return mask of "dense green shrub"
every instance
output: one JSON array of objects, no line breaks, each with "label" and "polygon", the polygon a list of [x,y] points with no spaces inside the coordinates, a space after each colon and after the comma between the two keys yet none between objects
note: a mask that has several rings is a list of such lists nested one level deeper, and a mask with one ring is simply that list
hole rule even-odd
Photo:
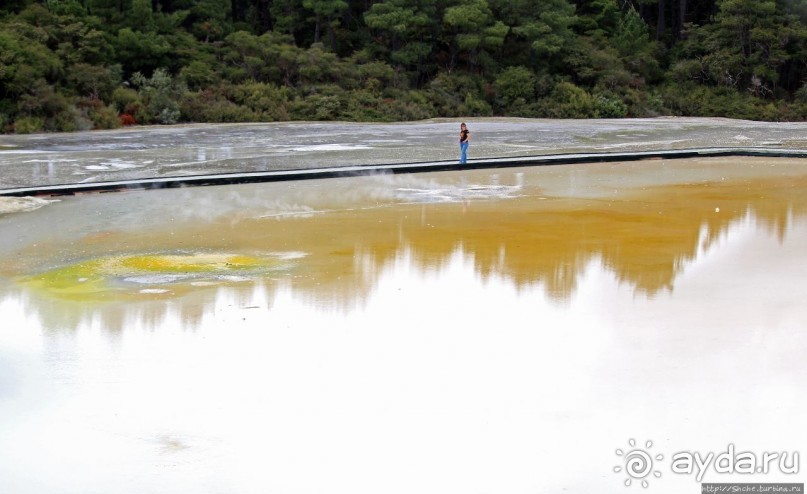
[{"label": "dense green shrub", "polygon": [[494,81],[493,86],[497,103],[503,108],[507,108],[517,100],[521,99],[525,101],[533,99],[535,94],[536,78],[534,74],[526,67],[518,66],[520,67],[510,67],[501,72]]},{"label": "dense green shrub", "polygon": [[662,88],[662,95],[666,107],[674,114],[684,116],[701,116],[722,115],[730,118],[771,121],[777,121],[792,113],[784,109],[789,105],[760,99],[732,88],[724,87],[714,87],[692,84],[685,85],[667,85]]},{"label": "dense green shrub", "polygon": [[[18,113],[15,125],[15,132],[25,132],[52,131],[67,132],[79,130],[88,130],[93,128],[92,122],[75,106],[74,99],[56,92],[53,86],[40,82],[30,89],[30,92],[21,96],[17,106]],[[34,117],[28,120],[24,117]]]},{"label": "dense green shrub", "polygon": [[799,102],[803,103],[807,103],[807,82],[805,82],[799,89],[796,93],[796,97]]},{"label": "dense green shrub", "polygon": [[595,101],[589,93],[583,89],[569,82],[560,82],[555,87],[549,97],[542,100],[540,110],[543,116],[551,118],[592,118],[597,117]]},{"label": "dense green shrub", "polygon": [[125,113],[133,116],[138,113],[140,109],[143,105],[143,101],[137,91],[128,87],[118,87],[113,92],[111,98],[111,102],[119,113]]},{"label": "dense green shrub", "polygon": [[66,71],[66,76],[70,86],[77,94],[86,96],[90,95],[105,100],[109,100],[116,88],[120,87],[122,80],[122,70],[120,66],[116,65],[108,67],[95,65],[84,63],[78,63],[68,67]]},{"label": "dense green shrub", "polygon": [[192,122],[230,123],[260,121],[260,117],[248,108],[236,104],[222,96],[211,91],[201,91],[197,92],[185,93],[180,100],[179,107],[183,120]]},{"label": "dense green shrub", "polygon": [[39,117],[19,117],[13,124],[13,129],[16,134],[25,134],[41,132],[45,130],[44,126],[45,122],[43,118]]},{"label": "dense green shrub", "polygon": [[620,96],[627,109],[626,117],[655,117],[669,114],[670,110],[665,107],[663,98],[657,91],[644,91],[636,89],[629,89]]},{"label": "dense green shrub", "polygon": [[248,82],[248,83],[227,87],[225,91],[227,98],[236,104],[246,107],[263,121],[280,121],[289,119],[291,102],[294,93],[287,87],[281,87],[270,83]]},{"label": "dense green shrub", "polygon": [[165,69],[160,68],[155,71],[150,79],[137,71],[132,77],[132,84],[138,88],[138,95],[144,104],[136,109],[135,118],[139,123],[149,123],[172,124],[178,122],[181,115],[179,102],[183,94],[187,91],[185,87],[174,80]]},{"label": "dense green shrub", "polygon": [[483,88],[488,85],[482,78],[464,74],[457,74],[441,73],[430,83],[426,93],[431,105],[435,108],[438,114],[449,117],[472,115],[475,111],[484,110],[489,107],[481,107],[479,102],[485,99]]},{"label": "dense green shrub", "polygon": [[621,118],[627,116],[628,112],[628,107],[622,100],[611,95],[600,94],[594,97],[594,115],[598,118]]},{"label": "dense green shrub", "polygon": [[209,64],[201,61],[194,61],[182,68],[180,74],[181,79],[190,90],[200,90],[214,85],[218,80],[218,75]]},{"label": "dense green shrub", "polygon": [[493,109],[489,103],[475,94],[475,93],[470,92],[466,94],[463,106],[461,108],[461,115],[464,115],[478,117],[482,117],[491,116],[493,113]]},{"label": "dense green shrub", "polygon": [[304,97],[298,97],[292,102],[291,109],[291,115],[294,120],[337,120],[342,114],[344,107],[341,95],[312,93]]},{"label": "dense green shrub", "polygon": [[438,113],[429,101],[427,95],[420,91],[408,90],[406,91],[393,91],[381,100],[379,108],[388,118],[386,120],[395,121],[397,120],[402,121],[421,120],[438,117]]}]

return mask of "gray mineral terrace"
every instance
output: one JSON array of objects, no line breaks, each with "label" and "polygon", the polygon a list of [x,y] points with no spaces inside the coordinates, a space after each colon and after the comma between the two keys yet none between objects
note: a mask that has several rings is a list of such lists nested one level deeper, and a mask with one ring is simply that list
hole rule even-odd
[{"label": "gray mineral terrace", "polygon": [[[156,127],[139,127],[109,131],[11,136],[0,136],[0,190],[48,186],[241,173],[245,174],[297,170],[422,163],[450,163],[458,157],[457,139],[459,120],[431,120],[419,122],[378,124],[327,122],[303,122],[256,124],[214,124]],[[674,118],[599,120],[466,119],[471,133],[470,161],[472,165],[487,161],[553,155],[617,153],[725,148],[732,149],[807,150],[807,123],[772,123],[710,118]]]}]

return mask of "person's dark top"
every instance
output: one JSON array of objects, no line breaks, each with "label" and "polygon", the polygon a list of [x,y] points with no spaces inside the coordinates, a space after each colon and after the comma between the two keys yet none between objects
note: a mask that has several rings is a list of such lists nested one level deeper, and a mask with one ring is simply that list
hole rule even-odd
[{"label": "person's dark top", "polygon": [[466,128],[465,130],[461,130],[460,135],[460,143],[463,143],[468,141],[468,138],[469,132]]}]

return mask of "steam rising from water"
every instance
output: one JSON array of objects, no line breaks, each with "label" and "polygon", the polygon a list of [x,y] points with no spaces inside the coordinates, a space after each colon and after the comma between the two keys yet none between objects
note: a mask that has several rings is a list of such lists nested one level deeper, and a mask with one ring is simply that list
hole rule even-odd
[{"label": "steam rising from water", "polygon": [[32,211],[57,201],[53,200],[49,200],[33,197],[0,197],[0,215],[21,212]]}]

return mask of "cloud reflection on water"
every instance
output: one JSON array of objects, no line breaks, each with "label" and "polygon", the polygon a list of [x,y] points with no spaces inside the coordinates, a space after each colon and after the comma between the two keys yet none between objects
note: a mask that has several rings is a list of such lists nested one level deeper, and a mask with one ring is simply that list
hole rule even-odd
[{"label": "cloud reflection on water", "polygon": [[[796,450],[806,441],[804,383],[803,282],[807,224],[802,218],[790,224],[781,242],[748,214],[735,222],[676,277],[676,291],[637,296],[594,256],[580,263],[576,289],[560,303],[550,298],[540,282],[517,284],[500,269],[481,274],[475,258],[460,247],[435,262],[414,262],[415,250],[400,247],[383,265],[371,261],[373,289],[363,297],[343,297],[313,282],[217,288],[158,303],[130,306],[113,333],[114,321],[92,316],[71,331],[36,331],[37,314],[26,314],[16,298],[0,301],[8,325],[1,328],[0,363],[12,385],[0,389],[0,474],[14,494],[45,492],[154,492],[271,491],[376,493],[461,493],[479,489],[491,492],[589,492],[624,488],[612,474],[613,450],[635,434],[648,434],[665,454],[687,447],[709,452],[732,442],[747,450]],[[654,492],[673,494],[699,488],[690,478],[668,474],[654,488]],[[96,315],[123,312],[102,306],[93,306]]]}]

